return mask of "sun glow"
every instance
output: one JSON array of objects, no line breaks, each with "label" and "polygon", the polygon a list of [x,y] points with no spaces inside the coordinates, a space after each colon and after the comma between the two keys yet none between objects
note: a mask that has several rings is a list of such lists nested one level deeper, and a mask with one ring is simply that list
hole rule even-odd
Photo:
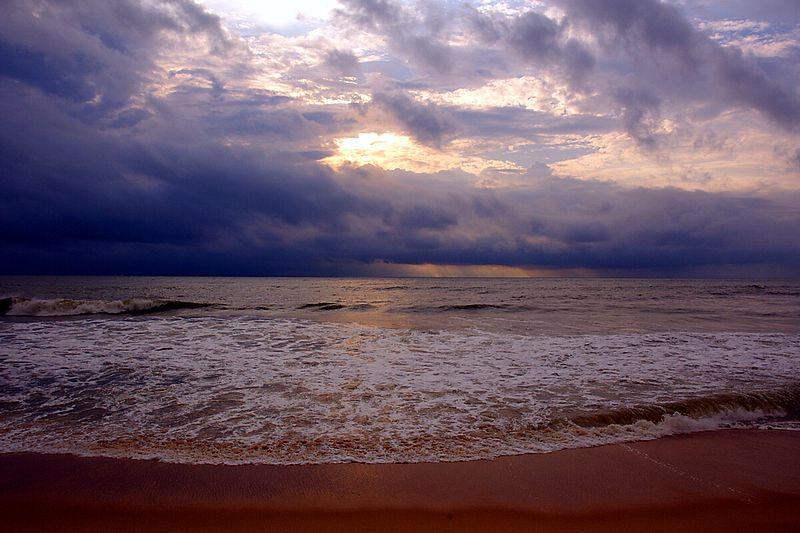
[{"label": "sun glow", "polygon": [[330,16],[332,10],[338,5],[337,0],[294,0],[290,2],[254,2],[250,0],[201,0],[205,5],[217,13],[238,22],[252,25],[263,24],[280,27],[293,24],[303,19],[325,19]]},{"label": "sun glow", "polygon": [[335,154],[323,160],[329,165],[339,167],[348,164],[359,166],[374,165],[389,170],[399,169],[415,172],[435,172],[453,169],[460,169],[477,175],[488,169],[518,169],[513,163],[471,156],[463,153],[457,142],[444,151],[420,144],[409,136],[388,132],[363,132],[354,137],[334,139]]},{"label": "sun glow", "polygon": [[361,267],[361,271],[366,275],[377,276],[430,277],[443,277],[447,278],[462,277],[534,278],[561,277],[594,277],[599,274],[587,268],[569,268],[565,269],[529,266],[485,265],[467,265],[435,264],[431,263],[415,264],[392,263],[379,260]]},{"label": "sun glow", "polygon": [[337,141],[337,145],[342,152],[359,154],[363,156],[372,155],[384,155],[391,152],[395,152],[403,148],[408,148],[414,143],[409,137],[392,133],[370,133],[361,133],[356,137],[348,138],[344,138]]},{"label": "sun glow", "polygon": [[340,166],[346,164],[353,164],[358,166],[373,165],[388,169],[400,169],[420,171],[447,168],[437,165],[431,154],[434,150],[420,145],[408,136],[387,132],[383,133],[371,132],[365,132],[353,137],[336,139],[334,143],[336,147],[336,154],[324,160],[333,166]]}]

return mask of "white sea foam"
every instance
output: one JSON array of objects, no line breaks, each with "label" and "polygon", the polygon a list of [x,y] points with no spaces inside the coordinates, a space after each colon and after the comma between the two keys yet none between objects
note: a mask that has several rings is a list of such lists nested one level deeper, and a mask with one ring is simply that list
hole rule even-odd
[{"label": "white sea foam", "polygon": [[[651,438],[678,433],[767,422],[785,416],[785,406],[798,400],[794,384],[800,368],[800,335],[729,333],[668,333],[550,336],[493,333],[477,330],[424,331],[253,317],[90,319],[78,321],[0,323],[0,449],[160,458],[178,462],[273,463],[440,461],[469,459]],[[632,406],[651,406],[640,412]]]}]

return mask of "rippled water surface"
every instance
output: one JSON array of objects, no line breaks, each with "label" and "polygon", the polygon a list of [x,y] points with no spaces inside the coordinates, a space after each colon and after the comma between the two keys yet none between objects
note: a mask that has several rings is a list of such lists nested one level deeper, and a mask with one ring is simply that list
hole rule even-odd
[{"label": "rippled water surface", "polygon": [[795,427],[800,411],[800,283],[794,281],[381,279],[93,278],[0,278],[0,449],[159,458],[182,462],[277,463],[439,461],[468,459],[658,437],[667,434],[729,426]]}]

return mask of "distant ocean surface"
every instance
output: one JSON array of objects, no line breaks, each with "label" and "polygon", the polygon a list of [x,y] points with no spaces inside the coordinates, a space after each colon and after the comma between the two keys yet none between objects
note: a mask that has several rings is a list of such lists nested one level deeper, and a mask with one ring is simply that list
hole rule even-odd
[{"label": "distant ocean surface", "polygon": [[666,435],[726,427],[800,428],[800,281],[561,279],[376,279],[69,277],[4,277],[0,279],[0,452],[23,451],[146,458],[192,463],[288,463],[454,461],[648,439]]}]

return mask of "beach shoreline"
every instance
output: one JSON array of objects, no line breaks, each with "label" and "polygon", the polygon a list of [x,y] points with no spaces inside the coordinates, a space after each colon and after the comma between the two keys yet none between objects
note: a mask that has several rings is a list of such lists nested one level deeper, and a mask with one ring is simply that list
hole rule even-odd
[{"label": "beach shoreline", "polygon": [[457,531],[501,530],[510,531],[718,530],[797,530],[800,521],[800,432],[771,430],[724,430],[667,437],[657,440],[455,463],[275,465],[190,465],[141,460],[37,454],[0,454],[0,507],[4,530],[74,530],[171,531],[275,529],[280,531],[359,530],[403,531],[426,530]]}]

